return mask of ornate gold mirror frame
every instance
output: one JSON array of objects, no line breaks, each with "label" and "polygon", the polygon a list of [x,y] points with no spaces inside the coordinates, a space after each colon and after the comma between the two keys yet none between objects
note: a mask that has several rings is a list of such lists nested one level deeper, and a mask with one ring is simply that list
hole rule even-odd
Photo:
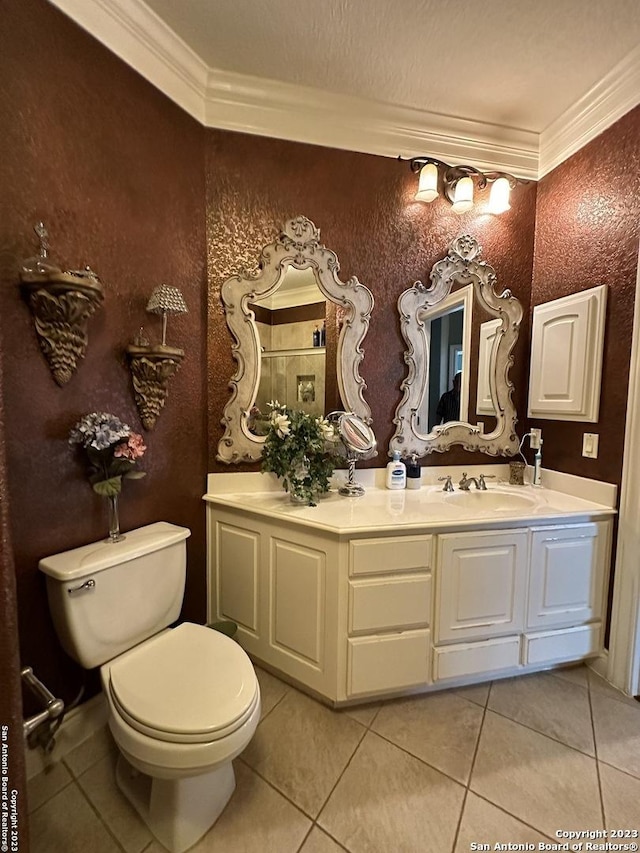
[{"label": "ornate gold mirror frame", "polygon": [[[509,378],[509,370],[513,363],[512,351],[516,343],[523,314],[522,303],[507,290],[499,294],[495,291],[496,273],[488,263],[479,260],[481,248],[474,237],[463,235],[455,239],[447,256],[435,264],[430,275],[431,286],[427,287],[420,282],[402,293],[398,301],[402,333],[407,345],[404,358],[409,372],[401,386],[403,394],[394,419],[396,429],[390,443],[389,455],[398,449],[404,457],[422,457],[434,451],[444,452],[454,445],[462,445],[466,450],[483,452],[492,455],[512,455],[517,452],[519,443],[515,429],[517,418],[512,399],[513,385]],[[492,317],[501,321],[492,349],[488,380],[496,418],[496,427],[489,433],[483,434],[479,428],[468,423],[453,421],[434,427],[427,435],[419,432],[416,414],[428,389],[429,363],[429,341],[425,326],[425,314],[435,305],[448,296],[454,283],[472,285],[476,301]]]},{"label": "ornate gold mirror frame", "polygon": [[232,352],[238,369],[230,381],[231,396],[225,407],[222,420],[224,433],[218,445],[217,459],[228,464],[260,459],[265,438],[254,434],[249,430],[249,413],[255,402],[260,380],[261,362],[259,336],[251,303],[270,295],[278,288],[288,268],[313,270],[317,284],[324,297],[340,307],[342,326],[338,338],[336,364],[338,391],[345,409],[355,414],[367,423],[371,424],[371,411],[364,398],[365,383],[358,370],[364,355],[361,345],[366,334],[374,302],[372,292],[354,276],[344,283],[338,277],[339,263],[336,255],[320,243],[320,232],[310,220],[302,215],[288,221],[275,242],[264,247],[260,255],[258,271],[254,274],[244,271],[227,279],[223,284],[221,294],[228,326],[233,337]]}]

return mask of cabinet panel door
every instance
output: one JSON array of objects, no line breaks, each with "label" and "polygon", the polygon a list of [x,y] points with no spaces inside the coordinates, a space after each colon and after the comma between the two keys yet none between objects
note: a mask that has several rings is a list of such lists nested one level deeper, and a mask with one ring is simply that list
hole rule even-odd
[{"label": "cabinet panel door", "polygon": [[509,531],[502,533],[482,532],[444,535],[439,538],[437,587],[436,642],[449,642],[519,633],[523,627],[525,586],[527,559],[526,549],[527,531]]},{"label": "cabinet panel door", "polygon": [[586,291],[581,291],[534,308],[532,330],[529,405],[529,417],[597,422],[598,418],[606,304],[606,284]]},{"label": "cabinet panel door", "polygon": [[218,608],[217,617],[230,619],[255,636],[258,630],[258,593],[260,533],[224,523],[218,522],[216,526],[218,595],[217,593]]},{"label": "cabinet panel door", "polygon": [[603,584],[606,561],[603,545],[608,538],[604,529],[600,537],[599,524],[591,523],[565,528],[553,528],[534,530],[532,536],[530,583],[527,626],[531,628],[577,624],[601,618],[603,603]]},{"label": "cabinet panel door", "polygon": [[380,637],[355,638],[348,640],[348,657],[347,696],[379,692],[389,692],[406,687],[428,684],[429,678],[430,631],[423,629]]},{"label": "cabinet panel door", "polygon": [[271,597],[271,646],[321,668],[324,662],[325,576],[326,557],[324,552],[274,538],[271,544],[270,577]]}]

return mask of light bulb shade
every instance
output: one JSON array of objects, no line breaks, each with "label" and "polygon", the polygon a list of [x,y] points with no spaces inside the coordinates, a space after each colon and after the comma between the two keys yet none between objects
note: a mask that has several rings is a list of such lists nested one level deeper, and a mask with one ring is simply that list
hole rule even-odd
[{"label": "light bulb shade", "polygon": [[147,312],[157,314],[174,314],[187,313],[188,309],[181,291],[177,288],[163,284],[157,287],[153,291],[146,307]]},{"label": "light bulb shade", "polygon": [[427,163],[420,171],[418,191],[415,196],[416,201],[431,202],[437,198],[439,194],[438,189],[438,167],[433,163]]},{"label": "light bulb shade", "polygon": [[466,176],[459,179],[456,183],[454,189],[454,198],[452,206],[453,211],[459,214],[469,211],[473,206],[473,182],[471,177]]},{"label": "light bulb shade", "polygon": [[489,212],[496,214],[504,212],[510,209],[510,189],[509,180],[505,177],[500,177],[495,180],[492,186],[489,203]]}]

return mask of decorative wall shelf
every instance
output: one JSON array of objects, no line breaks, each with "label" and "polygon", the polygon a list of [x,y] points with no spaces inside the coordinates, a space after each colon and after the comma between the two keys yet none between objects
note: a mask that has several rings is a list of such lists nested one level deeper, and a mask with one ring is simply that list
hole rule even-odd
[{"label": "decorative wall shelf", "polygon": [[84,357],[88,342],[87,321],[101,305],[104,299],[103,287],[97,275],[88,267],[84,270],[67,272],[52,267],[41,270],[23,270],[20,275],[21,287],[34,317],[35,328],[41,348],[57,384],[63,386],[69,381],[77,367],[78,360]]},{"label": "decorative wall shelf", "polygon": [[180,349],[159,344],[154,346],[129,345],[127,349],[136,405],[144,428],[149,431],[153,429],[168,395],[168,381],[178,370],[185,353]]}]

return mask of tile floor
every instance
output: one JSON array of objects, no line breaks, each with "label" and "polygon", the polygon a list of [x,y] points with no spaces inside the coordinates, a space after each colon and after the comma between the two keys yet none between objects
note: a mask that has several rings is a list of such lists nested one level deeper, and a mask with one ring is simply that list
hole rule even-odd
[{"label": "tile floor", "polygon": [[[214,828],[192,850],[198,853],[459,853],[497,844],[558,843],[555,830],[640,829],[640,704],[617,692],[584,666],[334,712],[266,673],[259,670],[264,714],[251,745],[235,763],[238,788]],[[29,783],[31,853],[162,853],[162,848],[114,786],[115,750],[107,731],[101,731]]]}]

